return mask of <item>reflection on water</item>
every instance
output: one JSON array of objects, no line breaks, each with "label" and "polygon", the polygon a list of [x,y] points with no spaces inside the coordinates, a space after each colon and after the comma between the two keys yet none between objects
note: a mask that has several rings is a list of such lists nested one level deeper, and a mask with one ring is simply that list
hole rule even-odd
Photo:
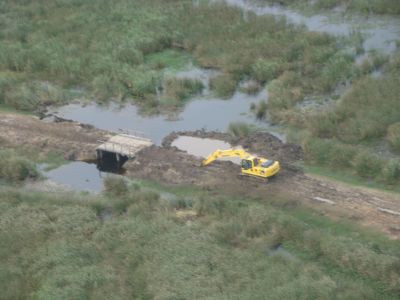
[{"label": "reflection on water", "polygon": [[202,90],[202,95],[205,96],[210,94],[210,78],[214,77],[220,74],[220,72],[216,70],[212,69],[206,69],[197,67],[190,63],[185,70],[178,72],[173,75],[177,78],[185,79],[183,78],[197,80],[201,81],[204,87],[203,92]]},{"label": "reflection on water", "polygon": [[72,104],[59,108],[53,113],[60,117],[92,125],[98,128],[112,131],[129,130],[140,132],[157,144],[160,145],[163,138],[172,132],[183,131],[192,131],[200,129],[205,129],[209,131],[226,131],[231,122],[246,122],[263,128],[268,129],[269,125],[264,122],[257,121],[249,112],[250,104],[265,101],[268,97],[266,89],[264,89],[258,95],[248,95],[237,91],[230,100],[225,100],[214,98],[210,99],[198,98],[193,100],[187,104],[176,120],[171,120],[166,117],[161,115],[155,116],[144,116],[139,114],[136,106],[132,104],[128,104],[121,108],[115,104],[111,104],[108,106],[102,106],[92,103],[83,107],[79,104]]},{"label": "reflection on water", "polygon": [[[72,162],[55,169],[47,172],[43,171],[45,177],[57,183],[65,186],[77,191],[100,192],[103,190],[103,179],[110,175],[106,173],[100,172],[97,168],[96,164],[91,164],[83,162]],[[110,176],[116,176],[115,174]]]}]

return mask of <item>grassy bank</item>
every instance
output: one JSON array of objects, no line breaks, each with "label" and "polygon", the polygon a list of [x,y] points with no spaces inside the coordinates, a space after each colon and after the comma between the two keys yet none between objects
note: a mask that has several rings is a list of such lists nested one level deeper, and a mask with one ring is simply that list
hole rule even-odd
[{"label": "grassy bank", "polygon": [[0,181],[13,184],[18,184],[22,183],[26,180],[36,180],[41,177],[39,165],[46,171],[50,171],[68,163],[68,161],[59,152],[52,151],[44,153],[39,149],[28,146],[21,146],[16,148],[12,148],[2,145],[0,152]]},{"label": "grassy bank", "polygon": [[18,155],[15,151],[11,150],[5,150],[1,149],[0,152],[0,181],[15,183],[23,181],[29,178],[38,178],[39,174],[34,163],[26,157]]},{"label": "grassy bank", "polygon": [[[256,200],[227,198],[189,189],[173,189],[178,198],[167,201],[154,192],[142,191],[137,185],[125,187],[121,182],[107,183],[107,194],[95,197],[31,193],[0,187],[0,239],[3,245],[0,255],[2,266],[0,273],[2,297],[9,299],[32,297],[58,299],[72,298],[79,299],[153,299],[192,298],[265,299],[266,295],[271,299],[396,299],[400,280],[399,267],[399,244],[350,225],[335,223],[296,206],[276,195]],[[286,250],[276,250],[280,244]]]},{"label": "grassy bank", "polygon": [[[366,1],[360,0],[317,0],[312,2],[311,8],[318,10],[325,9],[329,10],[339,6],[343,6],[346,11],[351,11],[360,13],[365,14],[379,14],[400,15],[400,3],[396,0],[370,0]],[[310,9],[310,1],[305,0],[301,1],[295,0],[281,0],[277,1],[273,0],[257,0],[260,1],[275,4],[275,3],[290,6],[294,6],[299,7],[307,6],[307,9]]]},{"label": "grassy bank", "polygon": [[353,82],[353,86],[328,110],[324,111],[303,113],[297,112],[302,121],[297,124],[304,129],[300,134],[294,136],[294,141],[302,144],[306,159],[309,164],[327,167],[333,170],[342,170],[349,171],[365,180],[370,180],[395,186],[400,182],[400,161],[399,150],[400,132],[399,127],[400,113],[400,104],[398,97],[400,90],[400,74],[399,70],[400,54],[397,53],[381,67],[382,75],[376,79],[369,74],[363,75]]},{"label": "grassy bank", "polygon": [[375,189],[392,192],[400,193],[400,187],[396,184],[397,185],[391,184],[387,184],[373,180],[369,180],[356,175],[352,171],[348,169],[341,169],[341,170],[329,168],[330,167],[325,167],[318,165],[314,165],[310,165],[302,166],[305,172],[332,179],[336,181],[343,182],[351,185],[370,188]]}]

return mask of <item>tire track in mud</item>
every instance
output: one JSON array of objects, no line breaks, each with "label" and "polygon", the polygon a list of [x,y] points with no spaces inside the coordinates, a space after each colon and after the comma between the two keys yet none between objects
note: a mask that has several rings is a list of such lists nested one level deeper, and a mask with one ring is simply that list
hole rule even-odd
[{"label": "tire track in mud", "polygon": [[52,123],[46,123],[33,116],[20,115],[11,113],[4,113],[0,112],[0,145],[3,147],[12,147],[27,146],[35,148],[40,151],[46,153],[53,151],[62,153],[67,160],[92,160],[96,159],[96,149],[99,139],[105,139],[111,135],[108,132],[97,129],[92,126],[66,120]]}]

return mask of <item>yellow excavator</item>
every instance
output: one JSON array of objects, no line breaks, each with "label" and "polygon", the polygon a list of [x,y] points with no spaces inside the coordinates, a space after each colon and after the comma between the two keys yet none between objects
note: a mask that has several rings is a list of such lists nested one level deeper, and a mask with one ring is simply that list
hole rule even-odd
[{"label": "yellow excavator", "polygon": [[280,168],[280,165],[278,161],[270,160],[252,155],[248,153],[242,149],[230,149],[226,150],[217,150],[209,155],[207,158],[202,161],[202,166],[205,166],[211,163],[217,159],[223,157],[241,157],[241,171],[243,175],[247,175],[259,177],[263,178],[267,178],[272,176],[279,172]]}]

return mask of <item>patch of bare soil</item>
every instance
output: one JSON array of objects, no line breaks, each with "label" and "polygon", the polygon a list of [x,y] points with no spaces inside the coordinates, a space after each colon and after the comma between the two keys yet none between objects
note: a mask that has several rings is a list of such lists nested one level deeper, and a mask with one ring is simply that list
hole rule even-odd
[{"label": "patch of bare soil", "polygon": [[95,149],[98,144],[97,140],[106,139],[109,135],[107,132],[99,130],[90,126],[78,123],[59,120],[58,122],[52,123],[46,123],[33,116],[29,116],[0,112],[0,145],[9,147],[22,146],[24,145],[36,148],[45,153],[53,151],[64,154],[65,158],[71,160],[92,160],[96,158],[96,154]]},{"label": "patch of bare soil", "polygon": [[[135,160],[127,163],[126,167],[129,175],[159,181],[173,185],[193,185],[211,191],[247,197],[256,197],[266,201],[272,201],[278,196],[290,200],[293,204],[300,203],[310,206],[320,212],[334,218],[346,218],[379,229],[394,239],[400,239],[400,215],[395,214],[400,211],[400,198],[398,194],[384,192],[353,186],[319,177],[304,174],[301,170],[292,164],[303,158],[300,146],[283,143],[277,138],[267,133],[258,133],[239,139],[234,139],[226,133],[197,131],[172,134],[164,139],[162,147],[153,146],[140,152]],[[190,155],[171,146],[172,141],[179,135],[185,135],[223,140],[235,145],[240,145],[249,151],[262,156],[279,160],[282,166],[281,172],[267,182],[257,178],[240,176],[240,167],[228,161],[217,161],[205,167],[200,167],[201,159]]]}]

